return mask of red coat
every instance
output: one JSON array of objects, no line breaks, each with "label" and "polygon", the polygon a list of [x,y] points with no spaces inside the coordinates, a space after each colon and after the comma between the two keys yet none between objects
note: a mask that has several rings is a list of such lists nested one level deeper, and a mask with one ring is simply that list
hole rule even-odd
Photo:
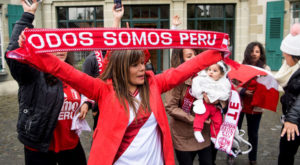
[{"label": "red coat", "polygon": [[[248,96],[246,95],[242,97],[242,101],[243,105],[242,112],[243,112],[247,114],[261,114],[261,112],[257,112],[253,111],[254,105],[253,107],[252,102],[253,96]],[[257,81],[253,79],[254,80],[251,80],[242,87],[244,87],[248,90],[254,91],[255,92],[257,84]]]},{"label": "red coat", "polygon": [[[90,165],[110,165],[112,164],[128,124],[129,118],[125,110],[117,98],[110,79],[105,82],[98,78],[91,77],[86,74],[79,71],[67,64],[59,61],[55,56],[47,54],[25,56],[27,62],[45,72],[47,72],[59,78],[70,85],[79,92],[91,99],[98,101],[98,105],[101,112],[99,117],[97,129],[95,131],[93,137],[93,142],[88,163]],[[176,68],[172,68],[161,74],[155,75],[151,72],[146,72],[150,88],[150,107],[158,123],[158,125],[161,131],[162,146],[164,159],[166,165],[175,165],[173,148],[171,135],[167,117],[161,97],[161,94],[182,83],[190,77],[200,71],[222,59],[221,55],[218,51],[208,50],[188,61]]]}]

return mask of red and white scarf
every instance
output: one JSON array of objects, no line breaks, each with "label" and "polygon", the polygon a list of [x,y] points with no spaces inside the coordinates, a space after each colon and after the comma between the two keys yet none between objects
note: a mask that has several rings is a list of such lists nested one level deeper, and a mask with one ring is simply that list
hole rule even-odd
[{"label": "red and white scarf", "polygon": [[99,73],[102,73],[103,63],[103,55],[101,50],[96,50],[95,52],[94,50],[96,58],[98,63]]},{"label": "red and white scarf", "polygon": [[222,124],[215,143],[215,148],[217,148],[219,150],[226,152],[226,153],[231,155],[232,153],[231,151],[233,140],[237,126],[240,114],[242,107],[240,98],[239,93],[235,90],[233,86],[232,85],[231,91],[231,95],[229,99],[228,110],[225,116],[224,120]]},{"label": "red and white scarf", "polygon": [[224,33],[209,31],[185,30],[154,29],[146,29],[124,28],[119,29],[109,28],[79,28],[77,29],[25,29],[24,33],[26,37],[25,46],[30,44],[33,52],[36,53],[41,53],[65,51],[81,51],[104,50],[113,50],[136,49],[158,49],[181,48],[213,49],[228,52],[227,41],[228,43],[228,34]]}]

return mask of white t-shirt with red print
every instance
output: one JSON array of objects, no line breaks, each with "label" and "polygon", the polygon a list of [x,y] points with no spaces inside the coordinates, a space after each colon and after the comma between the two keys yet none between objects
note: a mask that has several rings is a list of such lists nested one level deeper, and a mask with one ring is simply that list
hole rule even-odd
[{"label": "white t-shirt with red print", "polygon": [[59,115],[58,117],[58,121],[55,129],[53,133],[53,135],[49,148],[49,150],[56,152],[73,149],[76,147],[79,141],[79,138],[75,131],[71,130],[72,120],[75,115],[77,109],[80,105],[81,98],[79,93],[74,89],[67,84],[63,82],[64,92],[64,102]]}]

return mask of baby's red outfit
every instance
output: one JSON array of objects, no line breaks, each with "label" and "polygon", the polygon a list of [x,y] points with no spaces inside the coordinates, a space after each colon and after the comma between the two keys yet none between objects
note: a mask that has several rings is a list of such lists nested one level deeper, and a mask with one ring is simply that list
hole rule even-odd
[{"label": "baby's red outfit", "polygon": [[209,104],[204,101],[203,102],[205,106],[206,110],[204,114],[197,114],[196,112],[193,127],[194,127],[194,131],[200,131],[200,133],[203,129],[204,124],[205,120],[207,120],[210,116],[211,121],[210,128],[211,133],[211,137],[216,138],[220,129],[222,122],[222,115],[220,110],[213,104]]}]

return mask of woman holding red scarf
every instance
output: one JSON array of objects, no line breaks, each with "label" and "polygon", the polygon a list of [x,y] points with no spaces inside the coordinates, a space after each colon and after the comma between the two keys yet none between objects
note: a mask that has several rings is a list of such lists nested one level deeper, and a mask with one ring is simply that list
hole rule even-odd
[{"label": "woman holding red scarf", "polygon": [[[154,75],[152,71],[146,71],[145,68],[144,52],[139,50],[120,50],[118,51],[112,51],[109,57],[109,61],[100,79],[91,77],[60,61],[54,56],[50,54],[37,54],[33,55],[27,54],[21,61],[32,65],[42,71],[50,73],[64,81],[89,98],[97,101],[101,111],[96,129],[93,136],[93,142],[88,164],[92,165],[131,164],[136,164],[175,165],[172,141],[167,117],[161,97],[161,94],[182,83],[190,77],[209,66],[217,62],[222,59],[220,51],[211,50],[205,51],[194,58],[184,63],[176,68],[172,68],[160,74]],[[21,40],[25,40],[22,35]]]},{"label": "woman holding red scarf", "polygon": [[[165,105],[167,113],[171,116],[170,124],[173,142],[177,159],[180,165],[192,165],[195,157],[197,154],[199,158],[199,164],[204,165],[212,165],[212,155],[210,145],[211,144],[209,131],[210,132],[209,124],[204,124],[203,134],[205,141],[202,143],[198,143],[194,137],[193,124],[195,116],[192,110],[193,100],[194,102],[194,97],[190,95],[189,91],[192,83],[192,78],[190,78],[184,82],[166,93],[166,103]],[[196,50],[190,49],[174,49],[172,53],[171,66],[175,68],[179,66],[179,65],[196,57]]]},{"label": "woman holding red scarf", "polygon": [[[253,147],[251,151],[248,156],[249,158],[249,162],[251,165],[255,165],[256,164],[257,156],[258,134],[258,133],[260,122],[262,115],[263,109],[251,105],[253,94],[255,91],[257,82],[253,79],[244,85],[242,89],[240,89],[240,95],[242,100],[243,106],[242,112],[241,112],[238,124],[238,128],[241,129],[243,120],[244,114],[246,114],[248,131],[248,139],[252,146]],[[251,65],[265,69],[269,71],[270,71],[270,67],[266,65],[266,58],[264,49],[261,43],[257,42],[250,42],[245,50],[243,64],[246,64]]]},{"label": "woman holding red scarf", "polygon": [[[18,135],[18,139],[24,144],[25,162],[26,165],[56,165],[56,163],[63,165],[73,164],[74,165],[86,165],[86,157],[78,136],[75,131],[71,130],[72,120],[81,102],[81,96],[76,90],[63,81],[45,72],[41,72],[34,68],[11,59],[6,58],[7,63],[13,77],[19,83],[19,115],[17,127]],[[35,12],[38,6],[37,0],[33,0],[33,4],[29,6],[22,0],[21,2],[23,6],[24,12],[21,18],[14,26],[11,39],[7,50],[9,51],[18,48],[18,38],[22,31],[27,27],[32,28],[32,24]],[[71,64],[71,56],[66,53],[68,52],[61,52],[52,54],[60,61]],[[87,112],[82,109],[80,118],[84,118]]]}]

